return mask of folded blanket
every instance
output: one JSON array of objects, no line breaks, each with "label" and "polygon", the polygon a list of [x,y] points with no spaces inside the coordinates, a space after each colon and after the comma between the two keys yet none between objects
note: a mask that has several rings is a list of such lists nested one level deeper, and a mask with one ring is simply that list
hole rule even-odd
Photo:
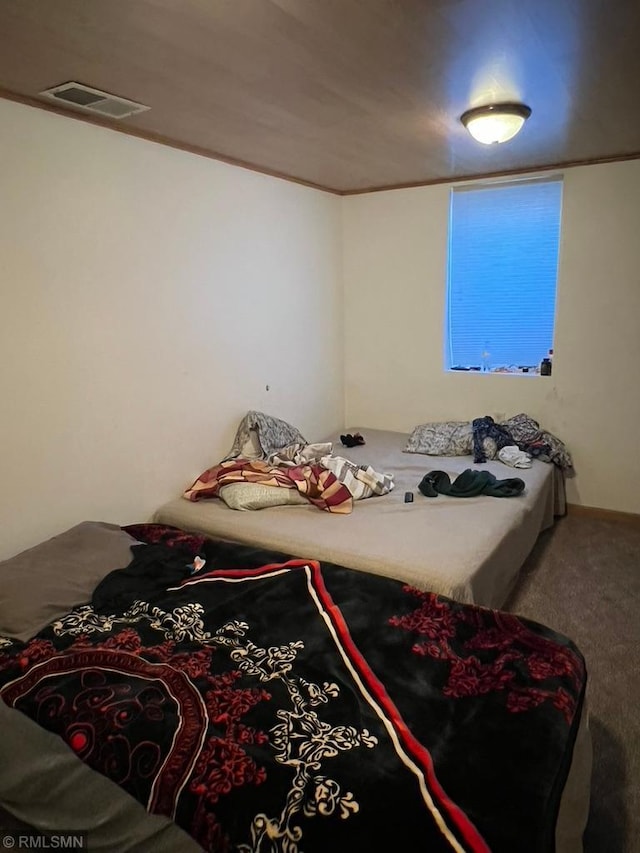
[{"label": "folded blanket", "polygon": [[329,512],[346,514],[351,512],[353,507],[352,495],[344,484],[339,481],[332,472],[317,464],[300,465],[289,467],[280,467],[272,466],[261,460],[226,460],[204,472],[182,496],[192,501],[208,498],[217,497],[219,489],[227,485],[240,482],[260,483],[265,485],[296,489],[318,508]]},{"label": "folded blanket", "polygon": [[495,497],[513,497],[519,495],[524,491],[525,484],[521,478],[511,478],[499,480],[490,471],[466,469],[452,483],[448,474],[442,471],[431,471],[423,478],[418,487],[421,493],[428,497],[435,497],[439,494],[462,498],[473,497],[483,494]]}]

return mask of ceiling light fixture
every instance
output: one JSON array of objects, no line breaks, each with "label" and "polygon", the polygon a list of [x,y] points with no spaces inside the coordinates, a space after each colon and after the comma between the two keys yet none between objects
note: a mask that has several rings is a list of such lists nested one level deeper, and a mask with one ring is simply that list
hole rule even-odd
[{"label": "ceiling light fixture", "polygon": [[527,105],[516,103],[500,103],[471,109],[462,114],[460,120],[474,139],[484,144],[503,143],[513,138],[522,128],[526,120],[531,114],[531,110]]}]

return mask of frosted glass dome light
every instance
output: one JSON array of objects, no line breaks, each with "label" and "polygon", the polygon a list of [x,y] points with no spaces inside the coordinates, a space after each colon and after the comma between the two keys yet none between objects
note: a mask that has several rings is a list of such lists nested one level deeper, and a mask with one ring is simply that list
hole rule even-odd
[{"label": "frosted glass dome light", "polygon": [[483,144],[503,143],[515,137],[531,114],[531,109],[523,104],[511,103],[494,104],[476,108],[466,111],[460,119],[474,139]]}]

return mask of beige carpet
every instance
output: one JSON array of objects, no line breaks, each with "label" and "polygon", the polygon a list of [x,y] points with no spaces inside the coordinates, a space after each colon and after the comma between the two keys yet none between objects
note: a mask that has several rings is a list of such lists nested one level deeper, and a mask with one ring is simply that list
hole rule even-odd
[{"label": "beige carpet", "polygon": [[561,519],[552,530],[542,535],[523,569],[523,577],[504,608],[548,625],[572,638],[585,656],[589,675],[588,695],[594,755],[590,816],[585,837],[585,853],[640,853],[640,525],[575,515]]}]

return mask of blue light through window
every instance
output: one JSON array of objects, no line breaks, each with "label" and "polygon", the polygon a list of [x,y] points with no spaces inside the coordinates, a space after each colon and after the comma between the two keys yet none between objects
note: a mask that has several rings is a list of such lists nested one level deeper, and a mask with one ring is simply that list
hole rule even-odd
[{"label": "blue light through window", "polygon": [[473,188],[454,189],[451,195],[445,368],[474,367],[491,370],[506,367],[537,366],[553,346],[562,192],[561,179],[503,184]]}]

